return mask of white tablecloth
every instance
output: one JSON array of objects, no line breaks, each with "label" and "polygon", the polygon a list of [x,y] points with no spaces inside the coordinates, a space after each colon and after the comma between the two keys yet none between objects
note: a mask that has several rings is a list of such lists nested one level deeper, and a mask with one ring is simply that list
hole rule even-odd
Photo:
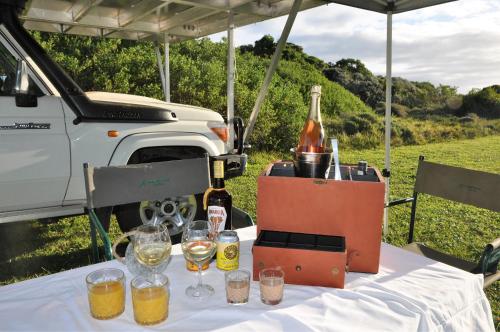
[{"label": "white tablecloth", "polygon": [[[482,288],[482,277],[461,271],[443,264],[418,256],[384,243],[381,250],[381,265],[379,274],[347,273],[345,289],[286,285],[283,303],[276,306],[267,306],[260,302],[258,283],[252,282],[249,303],[243,306],[226,305],[223,272],[215,268],[214,263],[204,274],[204,280],[215,288],[216,294],[204,303],[193,302],[184,295],[185,288],[196,281],[196,274],[187,272],[179,245],[174,246],[172,259],[166,271],[171,283],[170,313],[168,319],[161,324],[147,328],[139,326],[134,322],[129,283],[132,277],[124,265],[116,261],[106,262],[0,287],[0,331],[22,330],[27,331],[125,331],[146,329],[168,331],[264,331],[461,331],[494,331],[491,308]],[[106,321],[94,320],[89,313],[85,277],[89,273],[102,267],[117,267],[125,271],[127,279],[127,295],[125,312],[117,318]],[[255,227],[238,230],[242,243],[240,267],[251,270],[252,258],[250,249],[256,232]]]}]

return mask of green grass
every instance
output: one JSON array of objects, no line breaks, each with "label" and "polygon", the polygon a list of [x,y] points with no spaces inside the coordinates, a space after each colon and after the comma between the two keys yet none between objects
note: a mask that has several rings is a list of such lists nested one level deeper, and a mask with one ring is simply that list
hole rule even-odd
[{"label": "green grass", "polygon": [[[45,225],[36,221],[11,224],[0,224],[0,283],[5,284],[90,264],[88,225],[86,217],[65,218],[59,223]],[[471,260],[477,260],[486,243],[500,236],[500,214],[460,204],[450,203],[441,199],[420,195],[419,199],[415,239],[460,257]],[[482,138],[416,146],[396,147],[392,151],[391,199],[411,196],[416,168],[419,155],[424,155],[427,160],[500,174],[500,136],[491,136]],[[228,189],[232,192],[235,205],[249,212],[256,222],[256,178],[269,163],[275,160],[289,158],[289,156],[277,153],[256,152],[251,154],[247,171],[245,175],[227,182]],[[387,242],[399,246],[404,245],[407,235],[409,216],[409,206],[391,207],[389,230]],[[379,168],[383,168],[384,153],[382,149],[357,151],[344,149],[340,146],[341,163],[355,163],[362,159]],[[492,307],[496,325],[500,324],[500,285],[498,283],[488,289],[487,294]],[[120,233],[113,221],[111,231],[112,239]]]}]

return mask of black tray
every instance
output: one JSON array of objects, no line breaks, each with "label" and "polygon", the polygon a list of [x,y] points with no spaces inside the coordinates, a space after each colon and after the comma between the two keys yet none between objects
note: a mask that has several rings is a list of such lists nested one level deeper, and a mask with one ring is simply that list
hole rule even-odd
[{"label": "black tray", "polygon": [[254,245],[259,246],[273,247],[286,248],[305,249],[336,252],[341,252],[345,251],[345,237],[341,236],[332,236],[311,234],[287,232],[263,230],[259,233]]},{"label": "black tray", "polygon": [[[376,173],[374,169],[369,167],[366,174],[362,175],[357,175],[357,170],[356,166],[350,166],[340,165],[341,179],[343,180],[352,181],[375,182],[380,182]],[[272,168],[268,176],[289,177],[296,177],[293,162],[289,161],[282,162],[278,162],[274,163]],[[330,168],[328,179],[334,179],[334,173],[335,167],[333,163]]]}]

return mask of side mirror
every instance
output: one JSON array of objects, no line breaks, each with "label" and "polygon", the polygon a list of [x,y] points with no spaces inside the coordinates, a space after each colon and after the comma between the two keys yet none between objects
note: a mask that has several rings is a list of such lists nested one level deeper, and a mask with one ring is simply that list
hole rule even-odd
[{"label": "side mirror", "polygon": [[20,59],[17,61],[16,76],[14,90],[16,95],[25,95],[29,93],[29,79],[26,62]]},{"label": "side mirror", "polygon": [[20,58],[17,62],[15,84],[14,88],[15,96],[16,106],[21,107],[37,107],[37,96],[29,93],[29,78],[28,74],[27,65],[25,61]]}]

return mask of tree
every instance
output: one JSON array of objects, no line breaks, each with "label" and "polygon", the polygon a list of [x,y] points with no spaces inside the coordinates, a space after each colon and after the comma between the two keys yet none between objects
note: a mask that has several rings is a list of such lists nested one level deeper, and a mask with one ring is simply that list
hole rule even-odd
[{"label": "tree", "polygon": [[354,74],[354,73],[358,73],[366,77],[373,76],[373,75],[360,60],[349,58],[345,59],[342,59],[336,62],[333,66],[333,68],[338,68],[344,71],[347,71]]},{"label": "tree", "polygon": [[274,42],[274,38],[270,35],[265,35],[259,40],[255,42],[255,45],[253,51],[254,55],[259,56],[271,56],[274,52],[276,45]]},{"label": "tree", "polygon": [[500,118],[500,85],[494,85],[487,87],[480,90],[471,90],[464,98],[462,107],[457,111],[457,115],[465,115],[470,113],[474,113],[480,116],[488,118],[492,118],[496,119]]},{"label": "tree", "polygon": [[342,59],[335,63],[329,63],[327,68],[323,70],[323,74],[330,80],[338,83],[346,88],[351,92],[356,95],[364,102],[373,108],[375,108],[378,103],[382,101],[384,96],[383,91],[383,87],[379,81],[379,79],[370,72],[361,61],[353,59]]}]

